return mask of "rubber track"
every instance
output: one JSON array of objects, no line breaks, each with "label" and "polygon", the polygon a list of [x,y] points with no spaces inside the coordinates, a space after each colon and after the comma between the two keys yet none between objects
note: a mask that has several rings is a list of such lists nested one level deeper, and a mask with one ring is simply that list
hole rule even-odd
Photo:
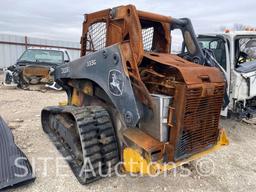
[{"label": "rubber track", "polygon": [[35,176],[33,173],[32,167],[30,163],[25,155],[16,145],[14,141],[13,135],[10,129],[0,115],[0,191],[4,191],[5,189],[7,192],[8,187],[15,187],[24,184],[26,184],[35,180]]},{"label": "rubber track", "polygon": [[[82,107],[68,106],[64,107],[49,107],[44,109],[42,113],[42,118],[44,119],[43,115],[45,111],[56,114],[67,113],[71,114],[74,118],[76,122],[78,132],[80,136],[81,143],[83,154],[83,165],[79,164],[76,160],[76,158],[66,143],[61,142],[60,138],[56,132],[48,128],[43,124],[44,131],[47,133],[58,149],[67,160],[72,170],[77,178],[81,184],[87,184],[102,178],[99,174],[100,169],[103,175],[113,171],[115,166],[119,161],[119,156],[118,147],[116,139],[115,132],[110,117],[108,113],[103,107],[97,106]],[[92,166],[96,175],[92,174],[92,172],[81,172],[82,168],[85,163],[90,170]],[[91,164],[90,166],[87,160],[90,160]]]}]

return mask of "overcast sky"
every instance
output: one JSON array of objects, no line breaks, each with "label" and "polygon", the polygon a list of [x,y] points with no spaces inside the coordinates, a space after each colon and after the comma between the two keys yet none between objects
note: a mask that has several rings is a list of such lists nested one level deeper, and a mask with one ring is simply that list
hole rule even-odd
[{"label": "overcast sky", "polygon": [[192,20],[196,33],[219,31],[221,26],[231,26],[235,23],[243,24],[251,26],[256,26],[256,14],[255,10],[256,4],[256,0],[245,0],[241,1],[229,0],[162,0],[143,0],[139,1],[113,0],[106,1],[100,0],[63,0],[59,1],[55,0],[0,0],[0,33],[24,35],[35,37],[73,41],[79,41],[81,34],[81,28],[83,20],[83,14],[92,12],[121,5],[131,4],[135,4],[139,9],[179,18],[180,17],[187,17]]}]

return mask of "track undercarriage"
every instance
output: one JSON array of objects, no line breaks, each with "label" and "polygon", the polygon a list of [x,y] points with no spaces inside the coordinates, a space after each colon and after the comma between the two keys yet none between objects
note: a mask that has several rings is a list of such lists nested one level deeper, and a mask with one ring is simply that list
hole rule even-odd
[{"label": "track undercarriage", "polygon": [[110,176],[114,171],[115,166],[119,161],[119,153],[115,134],[109,114],[104,108],[96,106],[86,107],[65,106],[63,107],[53,107],[45,108],[42,113],[42,120],[45,133],[46,132],[57,148],[67,160],[75,175],[81,184],[87,184],[99,179],[104,175]]}]

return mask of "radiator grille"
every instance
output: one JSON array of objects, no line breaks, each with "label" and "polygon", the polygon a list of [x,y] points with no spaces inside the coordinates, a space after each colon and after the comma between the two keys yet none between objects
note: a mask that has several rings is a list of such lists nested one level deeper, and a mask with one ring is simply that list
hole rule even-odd
[{"label": "radiator grille", "polygon": [[215,144],[217,140],[219,133],[218,123],[219,124],[220,111],[223,99],[224,92],[224,88],[225,87],[221,86],[216,87],[212,96],[201,97],[202,88],[187,89],[186,95],[184,117],[184,123],[178,143],[176,149],[175,155],[175,159],[180,159],[208,148]]}]

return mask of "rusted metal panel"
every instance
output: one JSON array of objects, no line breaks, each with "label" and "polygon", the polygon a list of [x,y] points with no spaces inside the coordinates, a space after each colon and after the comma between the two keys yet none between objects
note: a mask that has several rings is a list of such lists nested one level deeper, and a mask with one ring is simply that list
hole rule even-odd
[{"label": "rusted metal panel", "polygon": [[150,154],[153,152],[161,150],[159,151],[162,151],[163,150],[164,144],[160,142],[144,132],[138,129],[126,129],[123,134],[125,138],[130,140],[131,141],[139,147],[143,149]]},{"label": "rusted metal panel", "polygon": [[24,67],[23,71],[23,75],[27,77],[33,76],[37,76],[46,78],[50,78],[49,77],[50,68],[46,67],[42,67],[28,66],[29,67]]},{"label": "rusted metal panel", "polygon": [[139,10],[137,11],[140,18],[143,19],[153,21],[161,22],[166,23],[170,23],[172,22],[172,18],[169,16],[165,16],[149,12]]},{"label": "rusted metal panel", "polygon": [[217,68],[215,68],[204,66],[190,62],[182,58],[175,55],[160,53],[145,53],[144,56],[159,63],[160,64],[168,65],[169,66],[178,69],[178,70],[182,75],[186,84],[191,84],[202,83],[206,81],[221,83],[223,82],[223,77],[222,75]]},{"label": "rusted metal panel", "polygon": [[[224,85],[213,85],[207,88],[198,86],[199,87],[186,88],[184,107],[184,115],[181,120],[183,123],[180,133],[175,146],[176,151],[175,154],[175,160],[181,159],[206,149],[215,145],[217,141],[219,134],[219,127],[220,109],[223,101],[224,91]],[[210,88],[214,91],[204,95],[204,91]]]}]

